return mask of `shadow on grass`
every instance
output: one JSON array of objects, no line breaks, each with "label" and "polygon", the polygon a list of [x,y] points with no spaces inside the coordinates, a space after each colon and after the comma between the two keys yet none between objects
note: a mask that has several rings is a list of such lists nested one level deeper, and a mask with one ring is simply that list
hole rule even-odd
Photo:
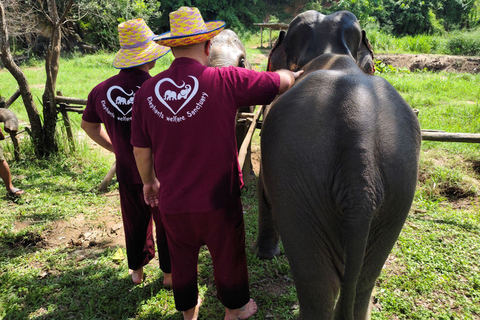
[{"label": "shadow on grass", "polygon": [[414,217],[413,220],[414,220],[439,224],[457,227],[457,228],[462,229],[466,231],[477,233],[480,233],[480,227],[471,223],[465,222],[467,223],[460,222],[455,220],[447,219],[438,219],[422,217]]},{"label": "shadow on grass", "polygon": [[172,313],[172,308],[165,307],[172,296],[171,291],[164,288],[160,276],[142,285],[133,285],[125,267],[120,267],[107,258],[110,249],[90,252],[80,262],[75,260],[76,253],[69,248],[55,252],[55,255],[67,255],[70,260],[64,266],[60,266],[60,271],[55,265],[49,266],[47,260],[39,270],[39,274],[34,272],[27,275],[6,273],[1,276],[2,290],[3,319],[25,319],[29,318],[42,319],[125,319],[134,318],[141,308],[152,298],[154,304],[159,304],[157,308],[141,319],[153,318],[160,319],[180,319],[176,313]]}]

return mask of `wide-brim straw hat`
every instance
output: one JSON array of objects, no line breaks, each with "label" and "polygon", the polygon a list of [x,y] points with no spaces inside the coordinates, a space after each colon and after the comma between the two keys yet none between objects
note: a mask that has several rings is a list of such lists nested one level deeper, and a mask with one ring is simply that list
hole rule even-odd
[{"label": "wide-brim straw hat", "polygon": [[162,34],[154,38],[154,41],[161,45],[169,47],[174,47],[190,45],[203,42],[211,39],[220,33],[225,27],[225,22],[220,20],[205,22],[198,8],[194,7],[188,7],[182,6],[176,11],[169,13],[170,27],[170,31]]},{"label": "wide-brim straw hat", "polygon": [[113,62],[114,68],[123,69],[139,66],[158,59],[166,54],[170,51],[170,48],[159,45],[152,40],[156,36],[146,24],[143,19],[139,18],[140,19],[129,20],[118,25],[119,40],[121,48],[116,55]]}]

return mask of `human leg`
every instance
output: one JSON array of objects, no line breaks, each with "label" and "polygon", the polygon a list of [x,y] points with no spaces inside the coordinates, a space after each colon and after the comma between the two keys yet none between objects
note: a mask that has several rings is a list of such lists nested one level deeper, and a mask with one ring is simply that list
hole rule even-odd
[{"label": "human leg", "polygon": [[170,259],[170,255],[166,233],[158,208],[150,208],[152,213],[153,219],[155,223],[155,227],[157,247],[160,268],[163,272],[164,276],[163,283],[166,287],[171,287],[172,285],[171,263]]},{"label": "human leg", "polygon": [[155,255],[154,240],[152,230],[152,216],[149,208],[145,203],[143,197],[142,184],[128,184],[120,183],[119,186],[123,225],[124,226],[128,265],[131,270],[132,280],[135,283],[140,283],[143,279],[143,266],[147,264]]},{"label": "human leg", "polygon": [[9,196],[19,196],[24,193],[24,191],[20,189],[14,187],[12,180],[10,168],[8,164],[3,155],[3,151],[0,147],[0,176],[4,183]]},{"label": "human leg", "polygon": [[[174,295],[176,310],[183,312],[184,319],[195,319],[195,310],[199,307],[198,298],[197,271],[198,257],[200,247],[204,244],[199,235],[198,219],[202,214],[162,214],[162,219],[166,232],[170,254],[172,273],[172,287]],[[198,315],[198,309],[196,314]]]},{"label": "human leg", "polygon": [[245,236],[242,206],[239,197],[234,204],[226,208],[216,211],[211,215],[209,223],[211,227],[208,234],[205,235],[206,243],[212,256],[214,268],[215,281],[219,300],[223,303],[226,308],[225,319],[246,319],[252,315],[257,311],[257,307],[254,301],[250,297],[249,292],[248,275],[245,248]]}]

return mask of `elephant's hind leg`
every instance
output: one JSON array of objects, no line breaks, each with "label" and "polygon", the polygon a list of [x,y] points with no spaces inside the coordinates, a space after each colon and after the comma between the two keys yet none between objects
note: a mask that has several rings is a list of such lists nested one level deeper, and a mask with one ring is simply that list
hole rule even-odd
[{"label": "elephant's hind leg", "polygon": [[300,307],[300,319],[304,320],[333,319],[335,303],[340,289],[340,277],[342,266],[336,265],[334,261],[340,261],[331,255],[335,255],[332,244],[325,244],[325,231],[310,223],[305,224],[300,221],[298,212],[291,212],[286,218],[280,219],[281,223],[278,226],[289,263],[295,284]]},{"label": "elephant's hind leg", "polygon": [[355,320],[361,320],[370,319],[371,295],[375,285],[376,280],[380,274],[389,255],[397,239],[403,225],[403,220],[406,215],[405,213],[400,213],[390,216],[385,213],[378,214],[386,218],[378,220],[371,227],[362,269],[357,286],[354,311],[354,316]]},{"label": "elephant's hind leg", "polygon": [[272,259],[280,254],[279,243],[280,239],[275,224],[271,205],[269,204],[265,189],[263,182],[262,172],[260,172],[258,183],[258,207],[259,211],[258,222],[258,232],[257,239],[253,247],[253,250],[260,259]]}]

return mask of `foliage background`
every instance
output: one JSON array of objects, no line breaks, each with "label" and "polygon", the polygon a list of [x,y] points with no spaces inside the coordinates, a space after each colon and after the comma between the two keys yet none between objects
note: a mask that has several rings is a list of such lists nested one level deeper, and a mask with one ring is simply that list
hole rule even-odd
[{"label": "foliage background", "polygon": [[[115,0],[76,0],[68,22],[64,27],[65,45],[74,49],[78,47],[77,42],[93,45],[97,49],[114,51],[118,49],[117,30],[118,23],[138,17],[143,18],[156,34],[169,31],[168,14],[182,6],[194,6],[199,8],[205,20],[224,20],[229,28],[241,34],[248,34],[259,30],[252,24],[262,22],[281,22],[288,23],[299,13],[309,9],[314,9],[326,14],[341,10],[347,10],[353,12],[364,26],[370,25],[389,34],[397,36],[425,34],[438,35],[457,30],[470,30],[480,27],[480,0],[332,0],[313,1],[309,0],[178,0]],[[29,13],[28,23],[15,30],[10,40],[11,44],[28,53],[32,52],[32,47],[37,47],[43,24],[39,10]],[[20,0],[5,0],[6,8],[14,21],[18,15],[18,8],[30,8],[39,7],[38,3],[45,5],[46,1]],[[65,6],[68,0],[57,0],[59,7]],[[32,31],[32,24],[38,31]]]}]

